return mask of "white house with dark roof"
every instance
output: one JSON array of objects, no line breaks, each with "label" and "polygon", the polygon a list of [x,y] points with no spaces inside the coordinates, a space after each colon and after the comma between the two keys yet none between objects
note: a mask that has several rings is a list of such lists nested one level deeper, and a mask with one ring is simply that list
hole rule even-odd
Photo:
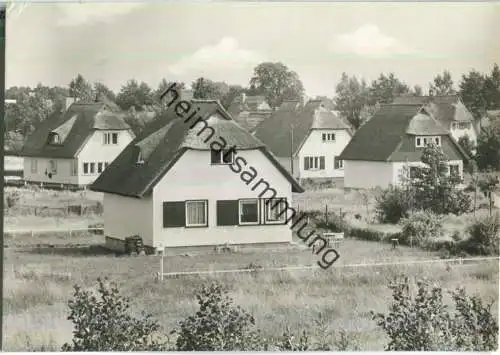
[{"label": "white house with dark roof", "polygon": [[179,101],[143,130],[123,151],[110,166],[92,185],[92,190],[104,193],[104,232],[108,248],[123,251],[125,238],[136,235],[141,237],[147,249],[171,251],[181,247],[205,247],[217,245],[267,245],[288,243],[292,242],[292,233],[287,223],[292,216],[291,204],[293,192],[303,192],[302,188],[277,161],[264,144],[235,122],[218,101],[208,100]]},{"label": "white house with dark roof", "polygon": [[47,186],[61,186],[83,187],[92,183],[133,139],[134,135],[128,125],[124,122],[122,114],[115,111],[104,103],[98,102],[85,103],[80,101],[72,104],[62,112],[57,113],[40,124],[25,142],[21,154],[24,158],[24,180],[29,183],[35,183]]},{"label": "white house with dark roof", "polygon": [[370,120],[359,128],[351,140],[340,155],[344,162],[344,188],[369,188],[380,187],[385,188],[391,185],[398,185],[405,170],[409,171],[410,177],[416,172],[412,167],[422,166],[421,157],[422,153],[427,144],[433,143],[439,146],[448,159],[449,173],[456,174],[463,177],[463,165],[469,158],[450,133],[429,111],[427,107],[419,104],[388,104],[381,107]]},{"label": "white house with dark roof", "polygon": [[284,105],[274,112],[269,119],[261,123],[255,131],[255,136],[265,143],[286,169],[292,172],[294,176],[301,179],[309,178],[316,179],[343,177],[343,163],[338,157],[351,138],[352,133],[349,125],[333,112],[323,106],[321,100],[311,100],[302,107],[295,105]]},{"label": "white house with dark roof", "polygon": [[468,136],[471,142],[476,144],[480,129],[480,120],[475,119],[473,115],[465,105],[458,94],[449,94],[451,95],[431,96],[404,96],[396,97],[393,102],[395,104],[413,104],[424,105],[433,116],[450,132],[454,139],[458,141],[462,136]]}]

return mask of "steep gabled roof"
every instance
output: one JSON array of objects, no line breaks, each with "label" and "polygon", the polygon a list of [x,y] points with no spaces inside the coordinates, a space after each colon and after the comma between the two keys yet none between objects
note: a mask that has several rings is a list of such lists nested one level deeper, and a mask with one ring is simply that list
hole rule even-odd
[{"label": "steep gabled roof", "polygon": [[[61,158],[71,158],[75,157],[93,133],[97,130],[130,130],[130,126],[124,122],[122,113],[112,112],[108,110],[105,103],[93,103],[75,102],[65,112],[54,114],[35,128],[34,132],[26,139],[22,150],[21,155],[26,156]],[[54,145],[48,144],[48,139],[51,134],[59,134],[60,144]]]},{"label": "steep gabled roof", "polygon": [[358,129],[353,137],[344,149],[340,156],[344,160],[387,161],[391,155],[396,149],[407,132],[411,121],[418,113],[422,111],[422,105],[418,104],[389,104],[383,106],[376,112],[372,118]]},{"label": "steep gabled roof", "polygon": [[[350,127],[341,119],[331,111],[323,107],[321,100],[311,100],[302,108],[296,110],[287,105],[277,110],[266,120],[261,123],[255,130],[255,136],[264,142],[275,155],[281,157],[289,157],[296,154],[298,150],[308,136],[312,129],[345,129],[349,131]],[[293,128],[293,143],[292,140],[292,126]]]},{"label": "steep gabled roof", "polygon": [[471,112],[465,107],[458,94],[449,94],[451,95],[433,96],[404,96],[396,97],[393,102],[395,104],[415,104],[426,105],[435,118],[443,123],[447,124],[453,121],[471,122],[475,121]]},{"label": "steep gabled roof", "polygon": [[[165,112],[157,119],[149,124],[122,152],[94,182],[91,190],[139,198],[150,194],[155,185],[187,150],[210,150],[211,142],[221,136],[226,142],[228,147],[235,145],[237,151],[256,149],[261,150],[284,176],[290,181],[294,192],[304,192],[300,186],[277,161],[275,157],[268,151],[264,144],[235,122],[217,100],[192,100],[191,103],[200,110],[196,116],[207,120],[208,125],[214,129],[215,133],[208,141],[205,133],[198,135],[200,129],[198,125],[191,129],[194,120],[186,123],[175,114],[173,107]],[[137,159],[139,151],[143,160],[143,164],[137,165]]]},{"label": "steep gabled roof", "polygon": [[453,147],[464,160],[469,160],[468,156],[449,132],[440,122],[435,119],[431,113],[427,111],[426,107],[419,104],[388,104],[382,106],[367,123],[360,127],[354,136],[344,149],[340,156],[341,159],[346,160],[381,161],[400,161],[401,152],[396,152],[400,146],[404,137],[420,135],[425,136],[431,136],[435,135],[448,137]]}]

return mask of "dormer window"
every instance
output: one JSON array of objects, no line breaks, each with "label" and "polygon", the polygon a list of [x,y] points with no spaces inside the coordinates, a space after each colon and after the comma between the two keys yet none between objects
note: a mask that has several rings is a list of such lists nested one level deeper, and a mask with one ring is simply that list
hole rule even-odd
[{"label": "dormer window", "polygon": [[59,134],[54,132],[49,133],[48,142],[50,144],[56,145],[61,144],[61,142]]},{"label": "dormer window", "polygon": [[233,163],[234,161],[234,151],[232,150],[213,150],[215,149],[211,150],[211,164],[216,165],[220,165],[224,164],[229,165]]},{"label": "dormer window", "polygon": [[425,137],[420,136],[418,137],[416,137],[415,143],[416,147],[425,147],[430,144],[433,144],[437,146],[441,146],[441,137],[439,136],[423,136]]},{"label": "dormer window", "polygon": [[335,140],[335,134],[333,133],[322,133],[322,141],[325,142],[334,142]]},{"label": "dormer window", "polygon": [[139,151],[137,155],[137,159],[136,163],[137,165],[141,165],[144,164],[144,161],[142,153]]}]

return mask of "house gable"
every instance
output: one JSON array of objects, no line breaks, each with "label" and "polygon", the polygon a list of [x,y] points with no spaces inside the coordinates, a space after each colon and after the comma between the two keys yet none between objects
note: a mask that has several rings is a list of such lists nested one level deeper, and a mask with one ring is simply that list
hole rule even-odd
[{"label": "house gable", "polygon": [[[258,140],[232,120],[230,115],[221,107],[219,102],[211,100],[193,100],[194,107],[199,109],[199,120],[186,123],[175,114],[173,105],[164,115],[149,126],[132,142],[127,146],[111,165],[93,184],[92,189],[96,191],[120,194],[125,196],[138,197],[149,195],[157,184],[188,150],[209,151],[216,140],[220,146],[223,138],[226,148],[235,146],[237,151],[252,150],[258,149],[267,154],[267,150],[263,143]],[[303,191],[296,181],[278,164],[273,156],[269,154],[268,159],[272,161],[292,185],[295,191],[299,192]],[[144,151],[144,163],[139,166],[136,164],[138,147]],[[196,123],[202,121],[207,123]]]}]

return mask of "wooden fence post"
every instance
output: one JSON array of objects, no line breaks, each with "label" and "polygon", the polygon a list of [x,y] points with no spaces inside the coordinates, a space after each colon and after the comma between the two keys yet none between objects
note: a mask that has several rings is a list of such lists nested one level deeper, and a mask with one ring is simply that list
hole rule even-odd
[{"label": "wooden fence post", "polygon": [[328,222],[328,206],[329,205],[325,204],[325,220],[327,224]]},{"label": "wooden fence post", "polygon": [[164,259],[163,253],[160,253],[160,273],[159,277],[160,281],[163,281],[164,275],[164,262],[163,257]]}]

